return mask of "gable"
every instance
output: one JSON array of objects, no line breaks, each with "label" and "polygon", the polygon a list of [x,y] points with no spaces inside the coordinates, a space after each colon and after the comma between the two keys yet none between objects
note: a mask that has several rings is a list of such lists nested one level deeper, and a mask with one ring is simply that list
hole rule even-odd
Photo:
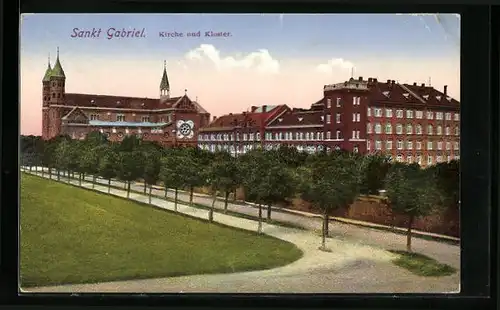
[{"label": "gable", "polygon": [[75,107],[67,114],[62,118],[63,120],[68,122],[69,123],[76,123],[83,124],[88,123],[88,118],[82,110],[76,107]]}]

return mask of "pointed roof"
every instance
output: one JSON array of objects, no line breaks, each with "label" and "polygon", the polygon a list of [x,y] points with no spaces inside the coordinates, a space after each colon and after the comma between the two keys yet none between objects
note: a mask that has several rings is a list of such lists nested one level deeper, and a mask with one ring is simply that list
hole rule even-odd
[{"label": "pointed roof", "polygon": [[60,77],[65,78],[65,74],[60,63],[59,56],[59,48],[57,48],[57,57],[56,62],[53,69],[52,68],[52,72],[51,76],[54,77]]},{"label": "pointed roof", "polygon": [[166,61],[164,61],[164,67],[162,79],[160,85],[160,90],[165,90],[169,91],[170,89],[169,84],[166,67]]},{"label": "pointed roof", "polygon": [[50,77],[52,73],[52,69],[50,63],[50,54],[49,57],[48,62],[48,66],[47,68],[44,76],[42,82],[46,82],[50,81]]}]

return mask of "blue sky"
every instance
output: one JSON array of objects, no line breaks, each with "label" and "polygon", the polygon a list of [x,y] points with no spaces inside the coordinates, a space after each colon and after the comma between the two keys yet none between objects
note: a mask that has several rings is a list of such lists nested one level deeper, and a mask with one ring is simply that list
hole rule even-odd
[{"label": "blue sky", "polygon": [[[230,53],[242,52],[265,48],[271,51],[278,57],[328,57],[332,50],[342,54],[348,53],[354,57],[361,55],[385,55],[390,52],[394,57],[403,56],[433,57],[446,55],[457,49],[457,44],[445,39],[449,34],[441,27],[433,16],[416,16],[388,14],[356,14],[284,15],[282,22],[278,14],[260,15],[217,15],[211,14],[159,15],[99,15],[37,14],[23,17],[22,26],[22,49],[28,53],[37,53],[46,47],[52,49],[57,45],[71,53],[145,53],[182,53],[202,43],[216,44],[220,49]],[[117,39],[107,40],[104,35],[99,39],[76,39],[69,37],[75,27],[82,29],[103,28],[102,32],[111,27],[118,29],[146,28],[147,37],[140,39]],[[181,38],[173,39],[159,38],[158,31],[227,31],[232,33],[231,38]],[[442,18],[455,37],[459,38],[459,20],[449,15]]]}]

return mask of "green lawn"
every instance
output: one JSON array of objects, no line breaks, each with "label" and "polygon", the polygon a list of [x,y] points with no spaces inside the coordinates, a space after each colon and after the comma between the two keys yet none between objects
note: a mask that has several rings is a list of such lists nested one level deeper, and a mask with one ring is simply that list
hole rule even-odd
[{"label": "green lawn", "polygon": [[448,265],[440,263],[433,259],[424,255],[417,253],[411,253],[404,251],[391,251],[391,252],[400,256],[394,260],[393,263],[398,266],[406,269],[415,274],[420,276],[435,277],[446,276],[454,274],[456,271],[454,268]]},{"label": "green lawn", "polygon": [[285,265],[300,258],[303,253],[292,244],[268,236],[222,226],[186,217],[144,205],[107,195],[101,194],[22,173],[21,182],[21,287],[75,283],[87,283],[117,280],[146,278],[265,269]]}]

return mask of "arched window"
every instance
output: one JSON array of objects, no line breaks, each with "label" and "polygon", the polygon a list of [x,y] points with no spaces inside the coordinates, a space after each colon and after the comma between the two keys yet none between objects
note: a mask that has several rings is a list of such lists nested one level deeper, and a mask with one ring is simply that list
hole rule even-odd
[{"label": "arched window", "polygon": [[428,125],[427,130],[427,134],[429,135],[433,135],[433,127],[432,125]]},{"label": "arched window", "polygon": [[422,127],[419,123],[417,126],[416,124],[416,134],[421,135],[422,133]]},{"label": "arched window", "polygon": [[392,134],[392,126],[389,122],[387,125],[386,123],[385,129],[385,133],[388,134]]},{"label": "arched window", "polygon": [[367,123],[367,133],[370,134],[372,133],[372,124],[371,123]]},{"label": "arched window", "polygon": [[403,155],[399,154],[398,154],[396,158],[397,162],[402,162],[403,160]]},{"label": "arched window", "polygon": [[52,98],[55,98],[55,93],[52,93]]},{"label": "arched window", "polygon": [[442,127],[441,126],[437,126],[436,132],[437,130],[437,135],[442,135]]},{"label": "arched window", "polygon": [[382,129],[381,125],[377,123],[376,125],[375,123],[375,133],[380,134],[382,130]]}]

